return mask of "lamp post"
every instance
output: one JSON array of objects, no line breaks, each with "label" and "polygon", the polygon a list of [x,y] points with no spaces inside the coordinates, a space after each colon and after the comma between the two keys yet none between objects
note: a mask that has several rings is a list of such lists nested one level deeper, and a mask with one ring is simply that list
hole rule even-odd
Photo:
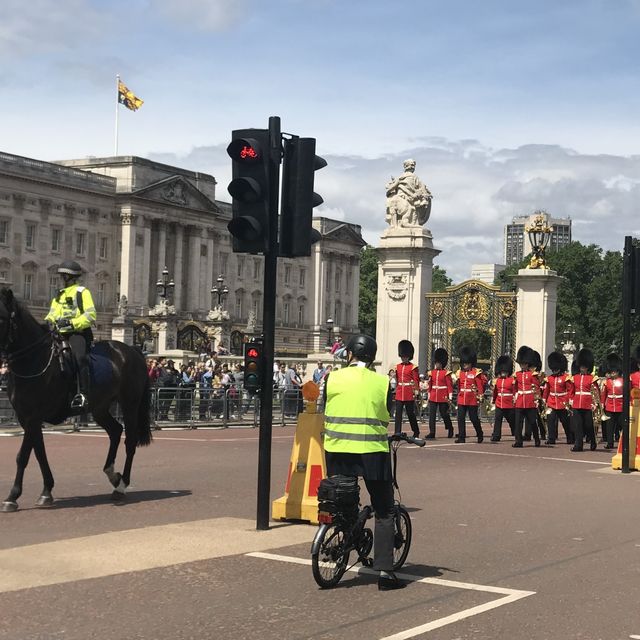
[{"label": "lamp post", "polygon": [[543,212],[537,212],[531,225],[524,227],[527,233],[532,247],[532,256],[528,268],[535,269],[546,267],[545,252],[551,238],[552,229],[548,224],[545,218],[546,214]]},{"label": "lamp post", "polygon": [[175,284],[172,279],[169,278],[169,272],[167,267],[165,266],[162,272],[162,278],[158,280],[156,284],[158,293],[161,300],[161,304],[167,304],[167,302],[170,292],[174,290]]},{"label": "lamp post", "polygon": [[[212,307],[217,308],[222,308],[225,299],[229,293],[229,289],[224,283],[224,279],[221,274],[217,279],[215,284],[210,291],[212,296]],[[218,298],[217,299],[217,306],[214,302],[214,297]]]},{"label": "lamp post", "polygon": [[327,347],[331,348],[332,346],[332,340],[333,328],[334,322],[332,318],[328,318],[326,322],[328,334],[327,335]]}]

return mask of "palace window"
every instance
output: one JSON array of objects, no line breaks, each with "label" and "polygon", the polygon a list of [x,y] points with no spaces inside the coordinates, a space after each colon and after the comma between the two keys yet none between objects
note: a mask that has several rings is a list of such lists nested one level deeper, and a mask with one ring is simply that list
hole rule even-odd
[{"label": "palace window", "polygon": [[86,252],[86,232],[82,231],[76,233],[75,252],[77,256],[85,256]]},{"label": "palace window", "polygon": [[302,268],[301,267],[299,274],[299,286],[301,287],[305,287],[306,275],[306,269]]},{"label": "palace window", "polygon": [[9,220],[0,220],[0,245],[4,245],[8,244],[9,234]]},{"label": "palace window", "polygon": [[32,273],[24,273],[23,290],[23,298],[26,300],[31,300],[33,296],[33,287],[34,277]]},{"label": "palace window", "polygon": [[291,265],[285,265],[284,274],[284,284],[289,285],[291,281]]},{"label": "palace window", "polygon": [[54,253],[58,253],[61,251],[62,229],[54,227],[51,230],[51,251]]},{"label": "palace window", "polygon": [[25,242],[25,247],[28,249],[34,249],[36,242],[36,231],[37,225],[34,223],[26,223]]},{"label": "palace window", "polygon": [[104,260],[108,259],[108,238],[105,236],[101,236],[99,239],[99,258]]}]

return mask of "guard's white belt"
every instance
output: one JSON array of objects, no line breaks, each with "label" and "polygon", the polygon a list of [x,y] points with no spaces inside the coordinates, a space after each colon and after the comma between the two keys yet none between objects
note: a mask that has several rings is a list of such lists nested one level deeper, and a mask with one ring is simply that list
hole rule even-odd
[{"label": "guard's white belt", "polygon": [[441,389],[447,389],[447,386],[432,386],[431,388],[432,390]]},{"label": "guard's white belt", "polygon": [[478,393],[478,391],[473,389],[468,389],[464,388],[459,390],[459,393],[463,392],[467,393],[466,392]]},{"label": "guard's white belt", "polygon": [[532,390],[519,390],[518,393],[523,394],[533,394],[534,392],[533,388]]},{"label": "guard's white belt", "polygon": [[506,393],[500,392],[496,395],[501,396],[507,396],[511,397],[515,394],[511,393]]},{"label": "guard's white belt", "polygon": [[623,398],[623,395],[620,395],[612,394],[607,396],[609,397],[607,398],[615,399],[619,399]]},{"label": "guard's white belt", "polygon": [[554,396],[564,396],[568,394],[568,391],[563,391],[565,392],[550,392],[549,395]]},{"label": "guard's white belt", "polygon": [[400,382],[396,384],[399,386],[412,386],[416,383],[412,382]]},{"label": "guard's white belt", "polygon": [[574,391],[575,395],[592,395],[592,392],[590,391]]}]

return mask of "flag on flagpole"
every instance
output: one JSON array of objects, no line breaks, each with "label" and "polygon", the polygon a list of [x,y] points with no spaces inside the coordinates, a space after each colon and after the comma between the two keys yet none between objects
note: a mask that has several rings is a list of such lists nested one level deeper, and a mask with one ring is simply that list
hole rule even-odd
[{"label": "flag on flagpole", "polygon": [[118,82],[118,102],[123,105],[130,110],[135,111],[143,104],[143,100],[134,95],[119,79]]}]

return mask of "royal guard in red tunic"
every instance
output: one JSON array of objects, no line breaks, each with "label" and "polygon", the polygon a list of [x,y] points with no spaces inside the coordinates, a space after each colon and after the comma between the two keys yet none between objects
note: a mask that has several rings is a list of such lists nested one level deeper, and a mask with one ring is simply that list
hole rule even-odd
[{"label": "royal guard in red tunic", "polygon": [[408,340],[401,340],[398,345],[398,354],[402,361],[396,365],[396,378],[397,382],[395,398],[395,433],[400,433],[402,429],[403,412],[403,408],[406,408],[407,415],[415,438],[419,436],[419,429],[415,412],[415,398],[419,391],[419,376],[418,367],[411,362],[414,355],[414,345]]},{"label": "royal guard in red tunic", "polygon": [[491,441],[498,442],[501,438],[503,417],[507,422],[513,436],[515,432],[515,406],[514,402],[515,388],[515,379],[513,376],[513,360],[507,355],[501,355],[497,360],[495,370],[495,379],[492,400],[495,407],[494,427]]},{"label": "royal guard in red tunic", "polygon": [[634,357],[631,358],[630,369],[630,387],[635,388],[640,390],[640,346],[637,346],[635,352]]},{"label": "royal guard in red tunic", "polygon": [[551,445],[555,444],[558,436],[558,420],[562,424],[568,444],[574,444],[574,437],[570,425],[569,402],[573,392],[573,384],[571,376],[567,373],[568,363],[566,356],[554,350],[547,358],[548,367],[553,373],[546,378],[546,384],[542,392],[542,397],[547,410],[548,439],[546,443]]},{"label": "royal guard in red tunic", "polygon": [[539,381],[533,370],[536,360],[534,350],[527,346],[521,346],[518,351],[516,361],[522,369],[515,374],[515,442],[512,447],[523,448],[523,425],[525,421],[534,438],[536,448],[541,445],[540,437],[537,420],[538,409],[537,404],[540,394]]},{"label": "royal guard in red tunic", "polygon": [[612,449],[614,445],[614,438],[618,441],[622,427],[623,405],[623,388],[624,380],[622,376],[622,360],[616,353],[610,353],[605,360],[604,367],[606,379],[601,391],[601,403],[604,409],[605,415],[602,419],[603,429],[606,442],[605,449]]},{"label": "royal guard in red tunic", "polygon": [[429,423],[429,433],[425,439],[434,439],[436,432],[436,416],[438,409],[445,424],[449,438],[453,438],[453,427],[449,411],[449,407],[453,394],[453,388],[452,373],[446,369],[448,361],[448,352],[443,348],[437,348],[434,353],[434,367],[428,374]]},{"label": "royal guard in red tunic", "polygon": [[484,375],[481,369],[476,368],[477,362],[477,355],[474,349],[464,345],[460,351],[460,361],[461,369],[456,373],[458,389],[457,409],[458,436],[454,442],[459,443],[464,443],[466,439],[466,426],[465,419],[468,414],[477,436],[478,443],[483,442],[483,434],[478,414],[478,407],[484,392]]},{"label": "royal guard in red tunic", "polygon": [[594,389],[599,399],[600,390],[597,385],[597,377],[593,373],[594,359],[593,354],[589,349],[583,348],[578,353],[576,359],[576,366],[578,371],[573,377],[573,391],[571,400],[572,412],[571,423],[575,438],[575,444],[570,451],[579,452],[583,450],[583,442],[584,436],[589,441],[591,450],[595,450],[597,446],[593,418],[593,405]]}]

